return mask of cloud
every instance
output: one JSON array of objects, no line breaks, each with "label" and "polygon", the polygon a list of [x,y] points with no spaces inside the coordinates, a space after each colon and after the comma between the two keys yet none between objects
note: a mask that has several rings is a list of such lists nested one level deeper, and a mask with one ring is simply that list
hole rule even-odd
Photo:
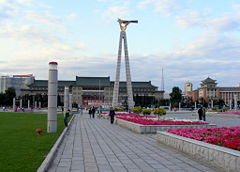
[{"label": "cloud", "polygon": [[186,28],[191,27],[195,25],[200,26],[198,25],[202,26],[205,22],[206,18],[209,14],[208,10],[203,11],[191,10],[188,10],[184,11],[182,15],[176,16],[176,22],[177,26],[181,27],[182,28]]},{"label": "cloud", "polygon": [[212,30],[220,32],[225,32],[237,30],[240,28],[240,13],[239,15],[235,13],[230,13],[232,14],[227,14],[222,17],[212,19],[206,22],[206,26],[207,26],[209,30]]},{"label": "cloud", "polygon": [[70,20],[75,20],[79,18],[79,15],[72,13],[70,14],[66,17]]},{"label": "cloud", "polygon": [[10,1],[10,2],[6,0],[0,0],[0,21],[8,19],[17,15],[19,11],[19,7],[14,4]]},{"label": "cloud", "polygon": [[108,9],[103,12],[104,17],[106,17],[112,20],[112,19],[123,18],[127,18],[130,14],[130,10],[127,5],[122,5],[124,6],[112,6],[108,8]]},{"label": "cloud", "polygon": [[179,9],[179,4],[174,0],[143,0],[139,2],[138,7],[139,8],[146,8],[150,6],[152,8],[157,12],[161,14],[166,17],[168,17],[174,14],[177,9]]}]

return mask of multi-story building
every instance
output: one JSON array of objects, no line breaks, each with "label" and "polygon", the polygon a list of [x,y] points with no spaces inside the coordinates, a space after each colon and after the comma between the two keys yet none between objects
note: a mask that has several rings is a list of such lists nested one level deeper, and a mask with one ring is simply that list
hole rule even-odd
[{"label": "multi-story building", "polygon": [[[114,81],[110,81],[110,77],[80,77],[76,76],[76,81],[58,81],[58,93],[63,101],[64,90],[64,86],[68,86],[73,99],[73,103],[80,105],[111,105],[113,93]],[[164,91],[158,91],[158,87],[151,84],[151,81],[147,82],[132,82],[134,100],[136,105],[149,105],[153,104],[155,100],[159,100],[163,99],[163,95]],[[29,84],[27,89],[22,89],[22,96],[27,94],[31,96],[34,96],[38,94],[47,95],[48,87],[48,80],[34,80],[33,84]],[[120,82],[119,93],[119,101],[121,105],[125,105],[127,101],[127,93],[126,82]]]},{"label": "multi-story building", "polygon": [[18,96],[20,95],[21,91],[21,89],[26,89],[28,88],[27,84],[28,85],[32,84],[34,80],[34,76],[31,74],[27,75],[21,75],[5,76],[0,76],[0,92],[3,93],[9,88],[11,87],[15,88],[16,94]]},{"label": "multi-story building", "polygon": [[220,99],[224,101],[226,105],[229,105],[232,101],[234,99],[234,95],[236,95],[238,100],[240,99],[240,87],[217,87],[217,85],[216,80],[214,80],[209,77],[202,81],[201,80],[200,88],[190,92],[188,92],[187,96],[190,97],[192,97],[193,101],[197,101],[201,99],[202,99],[206,102],[208,102],[211,100],[220,100]]}]

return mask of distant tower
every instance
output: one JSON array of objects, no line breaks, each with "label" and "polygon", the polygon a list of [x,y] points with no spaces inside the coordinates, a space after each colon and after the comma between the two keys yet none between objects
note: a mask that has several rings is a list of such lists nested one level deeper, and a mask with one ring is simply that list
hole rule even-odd
[{"label": "distant tower", "polygon": [[164,78],[163,69],[162,67],[162,72],[161,85],[161,91],[164,91]]},{"label": "distant tower", "polygon": [[138,23],[138,21],[137,20],[131,21],[129,21],[118,19],[118,21],[120,25],[121,32],[120,33],[119,47],[118,52],[118,56],[116,72],[116,76],[114,86],[113,95],[112,106],[115,107],[119,105],[118,99],[119,95],[119,86],[120,74],[121,58],[122,46],[122,42],[124,42],[125,61],[126,74],[127,86],[127,94],[128,100],[127,98],[128,108],[131,109],[134,105],[133,96],[131,79],[130,70],[129,60],[127,43],[127,39],[125,30],[126,30],[128,24],[131,23]]},{"label": "distant tower", "polygon": [[186,82],[185,85],[184,89],[186,90],[184,90],[186,95],[188,92],[192,92],[192,90],[193,84],[190,82]]}]

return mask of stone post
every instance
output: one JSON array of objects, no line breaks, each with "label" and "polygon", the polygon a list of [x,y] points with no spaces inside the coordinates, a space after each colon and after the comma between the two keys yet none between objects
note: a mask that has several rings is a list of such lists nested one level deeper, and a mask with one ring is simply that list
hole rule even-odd
[{"label": "stone post", "polygon": [[235,93],[234,98],[234,107],[236,111],[237,109],[237,95]]},{"label": "stone post", "polygon": [[48,88],[48,122],[47,127],[48,133],[53,133],[57,132],[57,99],[58,81],[58,77],[57,62],[49,62],[49,71]]},{"label": "stone post", "polygon": [[20,108],[22,108],[22,99],[20,99]]},{"label": "stone post", "polygon": [[211,100],[211,108],[213,108],[213,100]]},{"label": "stone post", "polygon": [[37,109],[37,101],[35,101],[35,103],[34,108]]},{"label": "stone post", "polygon": [[69,110],[72,111],[72,94],[69,94]]},{"label": "stone post", "polygon": [[179,112],[181,109],[181,102],[179,102]]},{"label": "stone post", "polygon": [[64,114],[65,116],[69,108],[69,87],[66,87],[65,85],[64,94]]},{"label": "stone post", "polygon": [[13,98],[13,111],[15,111],[16,107],[16,100],[17,99]]},{"label": "stone post", "polygon": [[195,108],[194,108],[196,111],[197,107],[197,102],[196,101],[194,102]]},{"label": "stone post", "polygon": [[39,100],[39,110],[41,107],[41,102]]},{"label": "stone post", "polygon": [[230,105],[229,109],[230,108],[231,111],[232,109],[232,99],[230,99],[229,107]]},{"label": "stone post", "polygon": [[30,109],[30,100],[28,100],[28,109]]}]

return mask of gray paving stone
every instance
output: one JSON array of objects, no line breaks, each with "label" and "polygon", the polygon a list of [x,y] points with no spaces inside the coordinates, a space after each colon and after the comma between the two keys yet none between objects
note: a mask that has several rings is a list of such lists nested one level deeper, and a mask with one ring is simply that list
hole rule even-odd
[{"label": "gray paving stone", "polygon": [[139,172],[151,172],[155,171],[168,172],[179,171],[177,172],[186,171],[197,172],[203,169],[210,172],[214,172],[219,171],[197,162],[167,147],[156,142],[152,136],[137,134],[116,125],[109,124],[109,121],[102,119],[89,119],[88,113],[82,116],[77,115],[59,148],[55,158],[49,170],[59,172],[63,171],[66,172],[70,171],[75,172]]}]

